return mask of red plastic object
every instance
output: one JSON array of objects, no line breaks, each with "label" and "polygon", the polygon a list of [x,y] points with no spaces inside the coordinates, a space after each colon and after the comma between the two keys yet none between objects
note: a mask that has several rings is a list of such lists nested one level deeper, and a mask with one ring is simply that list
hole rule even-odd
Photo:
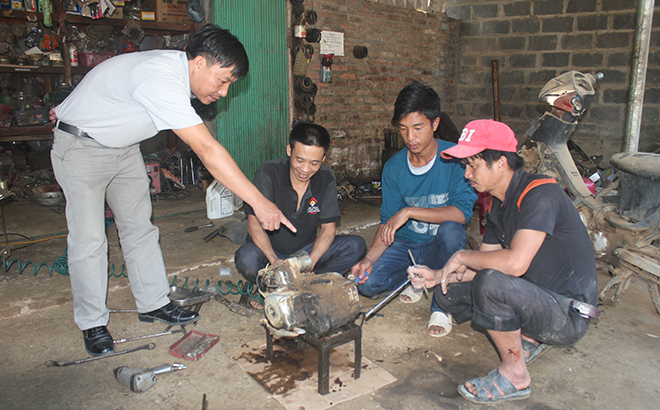
[{"label": "red plastic object", "polygon": [[185,360],[195,361],[197,360],[217,343],[219,339],[218,335],[204,333],[194,330],[192,330],[185,335],[181,339],[170,346],[170,353],[178,358],[182,358]]},{"label": "red plastic object", "polygon": [[79,55],[80,65],[87,67],[93,67],[110,58],[116,54],[110,53],[103,53],[85,52],[81,52]]},{"label": "red plastic object", "polygon": [[592,194],[596,194],[597,193],[595,185],[593,181],[586,177],[582,177],[583,180],[587,188]]}]

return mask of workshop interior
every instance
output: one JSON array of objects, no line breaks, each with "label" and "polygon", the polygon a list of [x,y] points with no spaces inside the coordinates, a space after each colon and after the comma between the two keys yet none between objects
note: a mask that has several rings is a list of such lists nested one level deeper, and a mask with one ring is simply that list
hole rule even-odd
[{"label": "workshop interior", "polygon": [[[108,245],[108,306],[115,347],[111,354],[87,355],[73,317],[68,255],[66,198],[50,163],[55,124],[48,113],[66,99],[93,68],[123,54],[159,50],[183,50],[199,28],[211,23],[227,29],[242,42],[249,58],[249,73],[231,85],[226,97],[207,105],[192,97],[192,108],[250,181],[264,162],[286,157],[290,129],[303,122],[326,127],[332,140],[322,163],[334,172],[340,216],[335,233],[361,236],[369,248],[381,223],[383,166],[408,147],[391,117],[398,92],[415,80],[432,87],[440,97],[442,110],[435,138],[457,144],[462,130],[473,119],[493,119],[513,129],[525,171],[553,177],[570,199],[588,233],[598,271],[598,318],[576,346],[552,349],[530,367],[534,397],[500,408],[655,408],[660,387],[660,143],[660,26],[652,20],[660,9],[652,0],[96,0],[0,0],[0,252],[4,268],[0,274],[0,345],[9,357],[1,369],[0,408],[66,409],[100,408],[271,409],[401,409],[484,408],[464,401],[456,391],[456,384],[492,368],[498,356],[486,331],[468,323],[455,323],[452,333],[443,338],[429,337],[427,321],[434,290],[424,288],[419,305],[402,303],[400,295],[411,279],[374,299],[357,292],[361,277],[347,272],[314,273],[311,252],[300,251],[260,270],[253,284],[237,271],[233,253],[247,241],[250,205],[215,179],[195,151],[171,130],[164,130],[140,143],[153,208],[152,223],[158,227],[172,305],[202,316],[198,322],[182,325],[138,323],[114,213],[107,203],[103,215]],[[480,250],[493,197],[481,192],[465,225],[468,250]],[[417,266],[411,252],[409,266]]]}]

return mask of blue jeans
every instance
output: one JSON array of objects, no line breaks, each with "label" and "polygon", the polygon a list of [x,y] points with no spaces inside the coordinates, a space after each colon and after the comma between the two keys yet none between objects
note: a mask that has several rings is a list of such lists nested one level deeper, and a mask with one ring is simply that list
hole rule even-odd
[{"label": "blue jeans", "polygon": [[[343,275],[355,264],[365,256],[367,250],[365,240],[358,236],[350,235],[340,235],[335,237],[333,242],[325,253],[316,264],[313,271],[317,274],[329,272],[336,272]],[[237,269],[245,279],[251,282],[256,282],[257,272],[267,265],[268,260],[262,251],[253,242],[247,242],[238,249],[235,254],[235,264]],[[300,249],[310,254],[313,247],[314,241]],[[283,260],[291,256],[283,254],[275,251],[276,255]]]},{"label": "blue jeans", "polygon": [[[367,281],[363,284],[357,286],[359,292],[363,295],[368,297],[373,296],[396,289],[407,280],[407,268],[412,265],[408,252],[409,249],[418,265],[424,265],[434,269],[441,269],[450,257],[459,250],[465,249],[467,241],[467,234],[462,224],[450,221],[440,224],[435,238],[422,243],[418,243],[402,240],[395,240],[385,251],[375,263]],[[441,311],[434,298],[431,307],[432,312]]]}]

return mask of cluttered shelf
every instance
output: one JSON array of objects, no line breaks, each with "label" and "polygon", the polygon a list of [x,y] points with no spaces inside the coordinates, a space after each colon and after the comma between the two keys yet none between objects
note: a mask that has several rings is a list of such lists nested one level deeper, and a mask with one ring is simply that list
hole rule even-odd
[{"label": "cluttered shelf", "polygon": [[53,138],[53,124],[49,123],[42,125],[24,126],[0,127],[0,142],[27,141],[47,140]]}]

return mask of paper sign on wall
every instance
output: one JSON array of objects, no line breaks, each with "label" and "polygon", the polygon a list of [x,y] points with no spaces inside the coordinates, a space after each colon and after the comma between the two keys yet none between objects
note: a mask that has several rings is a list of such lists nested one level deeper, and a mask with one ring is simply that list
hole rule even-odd
[{"label": "paper sign on wall", "polygon": [[344,33],[340,32],[335,32],[323,30],[321,31],[320,50],[320,55],[333,54],[336,56],[344,56]]}]

